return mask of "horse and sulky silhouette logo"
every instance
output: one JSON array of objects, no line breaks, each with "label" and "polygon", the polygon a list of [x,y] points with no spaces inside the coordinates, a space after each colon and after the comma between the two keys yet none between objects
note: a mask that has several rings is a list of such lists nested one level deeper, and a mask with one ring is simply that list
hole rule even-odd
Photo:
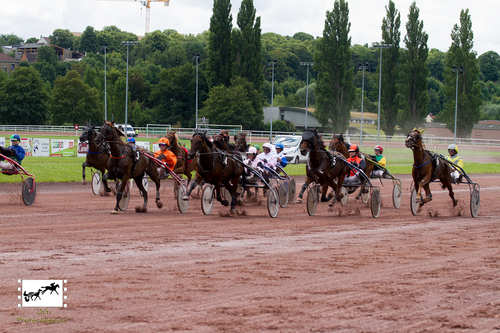
[{"label": "horse and sulky silhouette logo", "polygon": [[17,298],[23,301],[17,307],[68,307],[64,302],[68,297],[63,294],[68,290],[63,286],[68,280],[17,280],[22,285],[17,289],[22,293]]}]

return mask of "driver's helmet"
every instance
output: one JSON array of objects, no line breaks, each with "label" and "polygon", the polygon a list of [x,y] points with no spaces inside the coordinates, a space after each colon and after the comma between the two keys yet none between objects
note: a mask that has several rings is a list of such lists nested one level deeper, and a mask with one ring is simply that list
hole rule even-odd
[{"label": "driver's helmet", "polygon": [[257,145],[252,146],[257,150],[261,149],[260,148],[260,146],[256,144]]},{"label": "driver's helmet", "polygon": [[268,148],[271,152],[272,150],[272,145],[269,143],[267,142],[263,144],[263,148]]},{"label": "driver's helmet", "polygon": [[358,150],[358,149],[357,145],[353,144],[352,143],[348,151],[351,152],[357,152]]},{"label": "driver's helmet", "polygon": [[257,154],[257,149],[254,147],[250,147],[248,150],[247,154]]},{"label": "driver's helmet", "polygon": [[158,144],[166,144],[166,146],[170,146],[170,143],[168,139],[164,137],[163,137],[159,140]]},{"label": "driver's helmet", "polygon": [[448,147],[448,150],[454,150],[458,155],[458,146],[454,144],[450,144]]},{"label": "driver's helmet", "polygon": [[134,137],[129,137],[127,140],[128,143],[132,143],[135,144],[136,142]]},{"label": "driver's helmet", "polygon": [[10,137],[10,141],[20,141],[20,136],[18,134],[14,134]]},{"label": "driver's helmet", "polygon": [[379,150],[382,154],[383,153],[383,149],[382,146],[378,145],[377,144],[374,148],[375,150]]},{"label": "driver's helmet", "polygon": [[283,151],[284,147],[282,143],[277,143],[275,146],[276,149],[280,148],[281,149],[282,149]]}]

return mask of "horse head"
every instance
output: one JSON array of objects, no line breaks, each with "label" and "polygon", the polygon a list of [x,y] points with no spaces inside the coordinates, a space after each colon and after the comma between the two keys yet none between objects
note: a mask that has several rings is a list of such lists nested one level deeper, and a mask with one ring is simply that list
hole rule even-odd
[{"label": "horse head", "polygon": [[120,137],[124,137],[125,135],[118,129],[114,126],[114,121],[110,122],[106,121],[101,127],[99,132],[94,140],[95,144],[100,145],[105,141],[112,141],[121,142],[121,141]]},{"label": "horse head", "polygon": [[343,134],[339,134],[339,135],[334,134],[331,141],[330,140],[329,150],[341,152],[342,153],[347,152],[347,146],[344,140]]},{"label": "horse head", "polygon": [[317,127],[313,130],[306,130],[302,135],[302,140],[300,144],[300,151],[303,156],[306,156],[309,151],[312,150],[320,150],[322,147],[322,142],[317,131]]},{"label": "horse head", "polygon": [[234,138],[236,149],[241,152],[247,152],[248,147],[246,139],[246,132],[240,132],[236,135],[234,135]]},{"label": "horse head", "polygon": [[191,147],[189,151],[188,158],[192,159],[198,154],[203,151],[203,149],[207,150],[208,149],[212,150],[212,143],[208,139],[206,136],[207,131],[201,132],[196,131],[193,135],[191,141]]},{"label": "horse head", "polygon": [[414,149],[414,147],[418,147],[422,148],[422,131],[415,128],[407,135],[407,137],[405,140],[405,146],[408,148]]},{"label": "horse head", "polygon": [[89,143],[93,141],[95,136],[95,126],[96,125],[92,126],[87,125],[87,126],[82,132],[81,136],[79,137],[79,141],[82,142],[88,141]]},{"label": "horse head", "polygon": [[174,147],[178,145],[178,135],[176,134],[177,130],[173,131],[169,131],[165,137],[169,140],[170,146],[170,147]]}]

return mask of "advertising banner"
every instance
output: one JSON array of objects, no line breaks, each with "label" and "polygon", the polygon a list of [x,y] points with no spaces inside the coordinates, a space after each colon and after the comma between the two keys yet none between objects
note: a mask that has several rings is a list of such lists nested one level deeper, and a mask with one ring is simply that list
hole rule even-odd
[{"label": "advertising banner", "polygon": [[83,143],[79,142],[78,141],[77,152],[77,157],[86,157],[87,152],[88,150],[89,144],[86,142]]},{"label": "advertising banner", "polygon": [[74,148],[74,140],[55,139],[51,139],[51,152],[50,156],[73,156],[75,155]]},{"label": "advertising banner", "polygon": [[21,138],[20,145],[24,150],[25,152],[25,157],[32,156],[32,138]]},{"label": "advertising banner", "polygon": [[39,157],[46,157],[50,156],[50,139],[33,138],[33,141],[32,156]]},{"label": "advertising banner", "polygon": [[137,146],[147,150],[150,150],[150,143],[145,141],[136,141],[136,144]]},{"label": "advertising banner", "polygon": [[5,143],[5,137],[0,137],[0,146],[6,147],[8,147],[9,145],[6,146]]}]

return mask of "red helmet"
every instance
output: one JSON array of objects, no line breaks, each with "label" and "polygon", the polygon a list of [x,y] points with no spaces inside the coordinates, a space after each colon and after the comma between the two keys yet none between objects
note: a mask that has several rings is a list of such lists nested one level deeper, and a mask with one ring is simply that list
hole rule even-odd
[{"label": "red helmet", "polygon": [[352,144],[349,149],[349,152],[353,151],[356,152],[358,147],[356,146],[358,145]]},{"label": "red helmet", "polygon": [[381,153],[383,153],[383,149],[382,146],[378,145],[373,148],[376,150],[380,150]]}]

